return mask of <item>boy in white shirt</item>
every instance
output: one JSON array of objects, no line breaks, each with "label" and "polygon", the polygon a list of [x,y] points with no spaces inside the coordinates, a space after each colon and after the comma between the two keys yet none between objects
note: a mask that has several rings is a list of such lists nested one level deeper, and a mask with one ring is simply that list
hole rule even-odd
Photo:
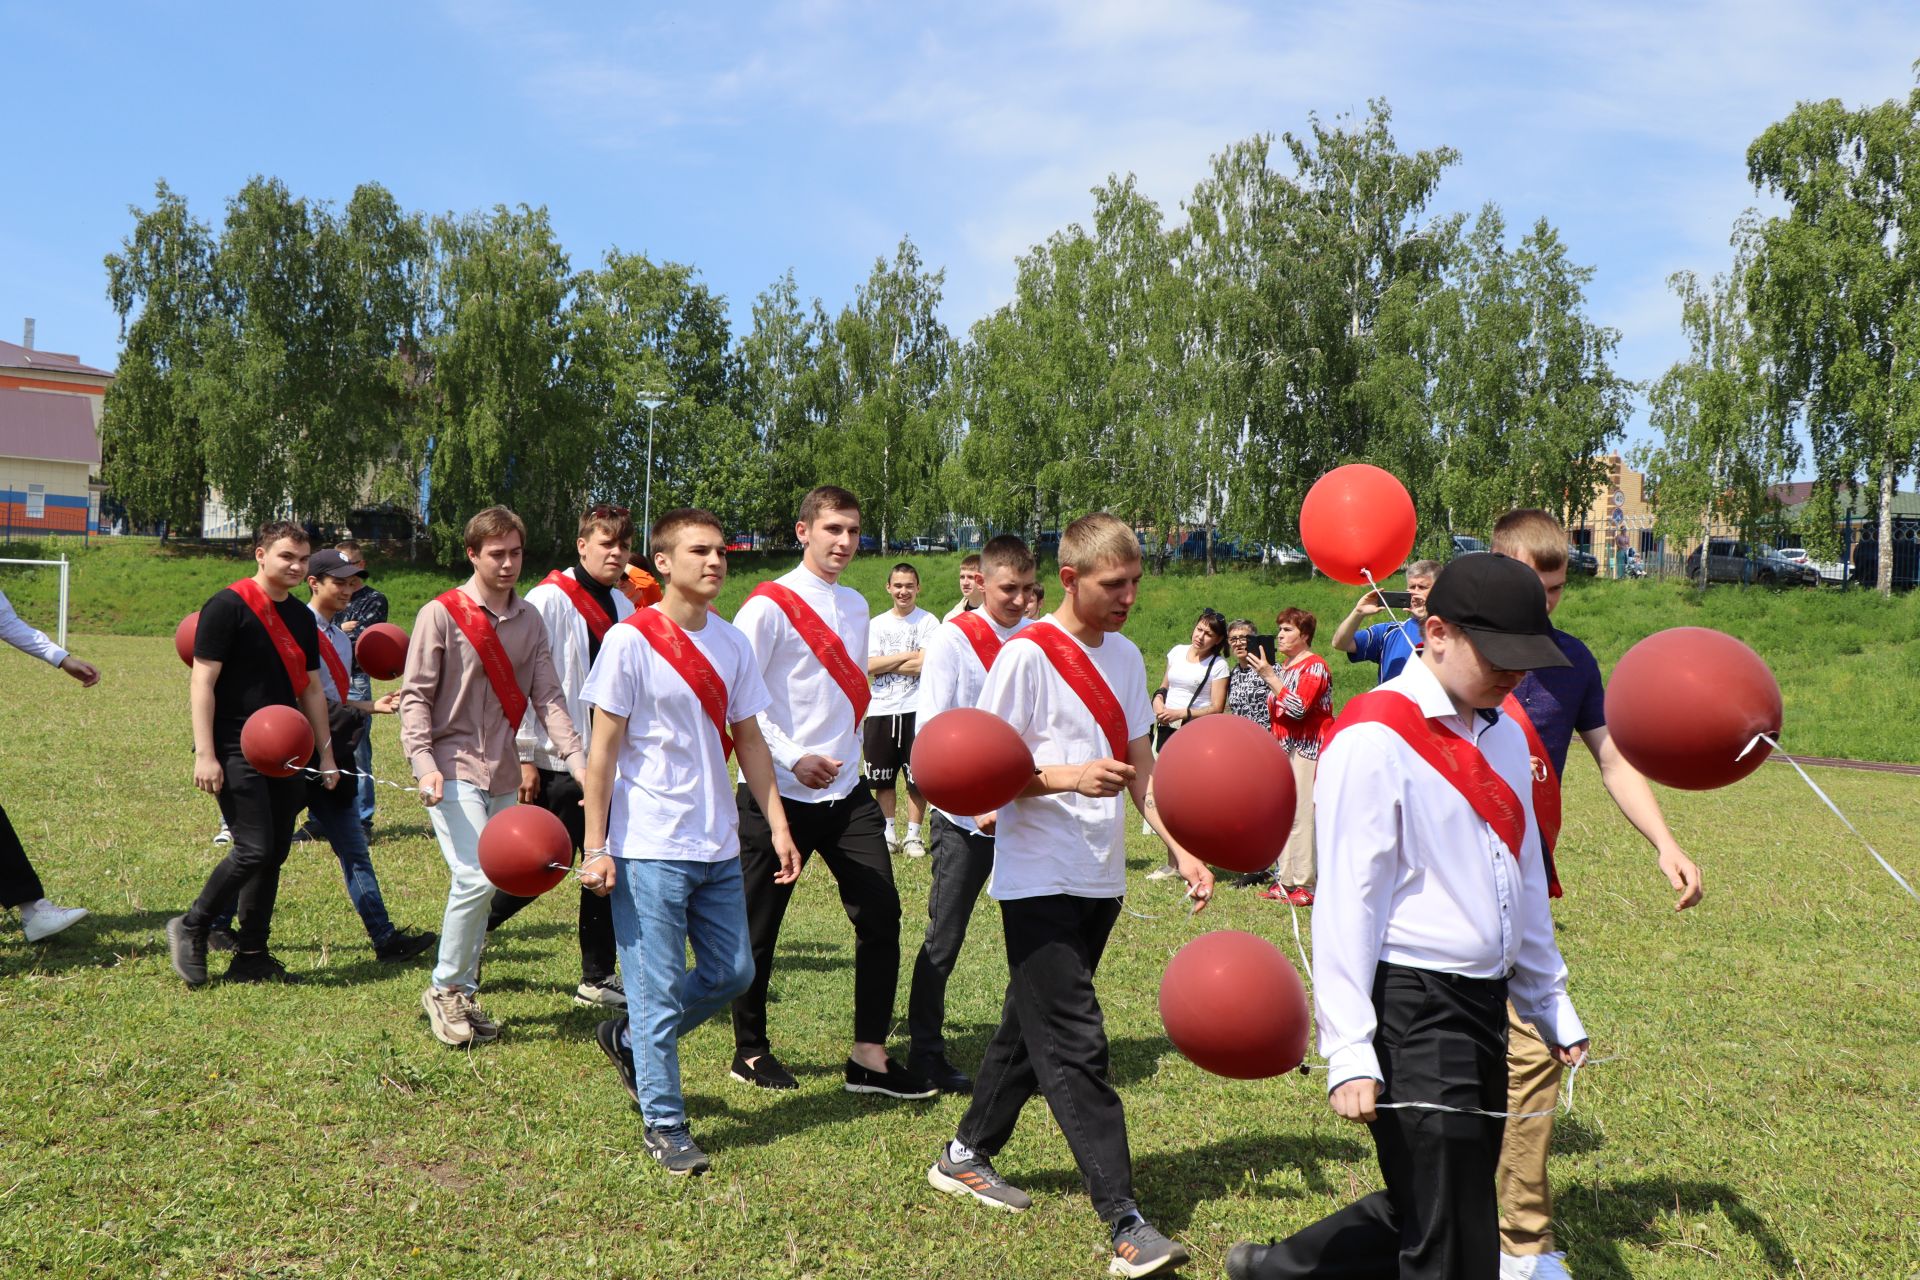
[{"label": "boy in white shirt", "polygon": [[[929,825],[933,845],[926,934],[913,968],[908,1008],[910,1043],[908,1067],[944,1093],[970,1093],[973,1081],[947,1059],[943,1034],[947,985],[957,963],[974,906],[993,869],[995,814],[947,814],[935,809]],[[991,667],[1008,640],[1028,624],[1022,608],[1033,594],[1036,567],[1033,555],[1019,536],[1001,535],[989,540],[981,555],[984,606],[937,627],[926,641],[918,691],[917,720],[923,724],[949,709],[975,706]]]},{"label": "boy in white shirt", "polygon": [[[595,709],[585,780],[586,857],[580,876],[584,888],[610,900],[629,1014],[599,1023],[596,1036],[643,1115],[645,1150],[669,1172],[682,1176],[705,1172],[709,1161],[690,1135],[680,1084],[679,1040],[723,1009],[753,981],[736,812],[726,762],[731,748],[767,820],[782,882],[790,885],[801,867],[777,790],[771,758],[754,717],[770,702],[750,645],[736,628],[709,610],[727,575],[726,537],[717,519],[703,510],[684,508],[664,514],[650,532],[655,568],[667,584],[663,600],[609,630],[581,697]],[[691,972],[683,959],[690,945],[695,957]]]},{"label": "boy in white shirt", "polygon": [[1142,571],[1138,541],[1125,523],[1100,512],[1072,522],[1059,545],[1065,605],[1009,641],[988,675],[977,705],[1007,720],[1031,748],[1037,769],[1025,792],[998,813],[992,896],[1001,904],[1010,975],[1002,1022],[988,1046],[970,1107],[927,1175],[931,1186],[1007,1211],[1025,1210],[1032,1198],[1000,1177],[989,1160],[1009,1139],[1027,1098],[1041,1092],[1072,1150],[1093,1204],[1112,1228],[1112,1274],[1135,1277],[1173,1269],[1188,1261],[1187,1250],[1146,1223],[1134,1202],[1124,1112],[1108,1077],[1108,1042],[1092,979],[1121,905],[1126,886],[1124,790],[1167,843],[1199,909],[1212,896],[1212,873],[1165,832],[1153,803],[1148,689],[1139,649],[1119,634],[1136,599]]},{"label": "boy in white shirt", "polygon": [[[926,803],[913,782],[910,766],[916,720],[916,707],[925,640],[940,623],[930,613],[916,606],[921,587],[917,568],[903,561],[892,568],[886,585],[894,606],[869,623],[867,670],[873,681],[873,699],[863,726],[863,777],[873,791],[886,824],[886,842],[890,853],[924,858],[927,851],[921,837]],[[904,841],[895,839],[895,774],[904,775],[908,800],[908,822]]]},{"label": "boy in white shirt", "polygon": [[983,578],[981,567],[981,557],[977,552],[963,557],[958,572],[958,583],[962,598],[941,618],[943,622],[950,621],[963,613],[977,610],[982,604]]},{"label": "boy in white shirt", "polygon": [[1404,1280],[1494,1280],[1501,1266],[1495,1184],[1507,1098],[1508,1002],[1540,1032],[1564,1066],[1585,1061],[1587,1037],[1566,991],[1567,972],[1554,939],[1526,733],[1498,709],[1528,671],[1568,665],[1552,637],[1544,590],[1532,569],[1504,555],[1461,556],[1440,571],[1428,597],[1421,652],[1397,677],[1349,702],[1320,764],[1315,786],[1319,887],[1313,911],[1313,981],[1320,1048],[1328,1060],[1330,1104],[1340,1116],[1370,1126],[1386,1188],[1270,1246],[1236,1243],[1225,1260],[1229,1280],[1278,1280],[1321,1275],[1396,1276]]}]

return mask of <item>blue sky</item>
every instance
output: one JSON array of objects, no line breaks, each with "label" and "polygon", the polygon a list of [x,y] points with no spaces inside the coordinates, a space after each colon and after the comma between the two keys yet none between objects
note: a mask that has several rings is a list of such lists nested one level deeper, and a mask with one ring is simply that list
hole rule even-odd
[{"label": "blue sky", "polygon": [[1853,104],[1906,95],[1920,51],[1920,5],[1763,1],[1581,5],[1362,3],[1101,2],[864,4],[817,0],[781,4],[429,3],[282,5],[0,3],[0,98],[10,118],[0,184],[0,338],[18,341],[23,316],[38,319],[38,344],[111,366],[118,346],[101,265],[162,176],[217,225],[224,200],[255,172],[281,176],[297,194],[342,201],[361,180],[383,182],[411,209],[465,211],[498,203],[546,204],[577,267],[613,246],[697,265],[745,326],[753,296],[791,266],[802,291],[837,307],[904,232],[947,274],[946,318],[958,332],[1009,296],[1017,253],[1090,210],[1089,187],[1130,170],[1170,214],[1226,143],[1389,100],[1403,148],[1451,145],[1463,152],[1435,207],[1471,211],[1494,199],[1516,229],[1545,214],[1598,275],[1590,291],[1595,317],[1622,330],[1621,372],[1649,380],[1685,351],[1667,275],[1724,268],[1732,220],[1757,199],[1744,178],[1744,147],[1799,99],[1836,97]]}]

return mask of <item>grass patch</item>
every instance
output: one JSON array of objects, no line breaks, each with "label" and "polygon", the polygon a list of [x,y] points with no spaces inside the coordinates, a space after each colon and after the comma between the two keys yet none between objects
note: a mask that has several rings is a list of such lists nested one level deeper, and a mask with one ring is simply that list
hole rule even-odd
[{"label": "grass patch", "polygon": [[[851,1001],[851,934],[823,869],[804,873],[783,938],[771,1027],[803,1088],[776,1098],[730,1082],[725,1021],[693,1034],[682,1054],[695,1131],[717,1160],[714,1174],[691,1183],[669,1180],[640,1155],[637,1121],[567,994],[578,973],[571,901],[550,893],[488,947],[488,1005],[507,1025],[500,1044],[466,1055],[431,1041],[417,1008],[426,970],[375,964],[325,848],[298,845],[285,875],[274,945],[306,985],[185,991],[168,969],[160,926],[188,902],[213,858],[214,805],[191,790],[184,670],[155,638],[83,636],[78,646],[108,672],[93,692],[14,660],[0,686],[6,805],[56,898],[91,906],[95,917],[41,948],[0,927],[0,1254],[8,1275],[355,1277],[1089,1277],[1104,1273],[1105,1241],[1059,1134],[1037,1101],[998,1164],[1038,1199],[1024,1217],[996,1215],[931,1192],[923,1173],[963,1103],[881,1104],[840,1091]],[[1673,827],[1708,875],[1704,906],[1678,917],[1649,852],[1608,803],[1579,752],[1568,771],[1561,939],[1598,1053],[1624,1055],[1581,1076],[1577,1112],[1559,1124],[1553,1166],[1562,1243],[1582,1278],[1908,1277],[1920,1256],[1920,1170],[1911,1156],[1920,1067],[1911,1051],[1920,1002],[1908,968],[1920,943],[1920,913],[1782,766],[1715,794],[1662,793]],[[1291,947],[1285,909],[1237,892],[1191,923],[1170,890],[1138,880],[1157,855],[1134,836],[1132,909],[1119,924],[1100,981],[1144,1208],[1197,1255],[1188,1275],[1217,1276],[1230,1242],[1292,1231],[1379,1184],[1366,1134],[1331,1115],[1316,1079],[1222,1082],[1193,1069],[1164,1041],[1154,1004],[1167,957],[1200,927],[1245,927]],[[447,874],[416,803],[383,791],[374,855],[396,921],[434,928]],[[996,916],[983,904],[951,991],[955,1058],[975,1064],[998,1013],[1004,968]],[[1912,779],[1827,772],[1822,785],[1906,871],[1920,804]],[[1143,610],[1169,627],[1191,599],[1310,599],[1321,587],[1248,578],[1154,582]],[[899,861],[909,957],[925,907],[927,865]],[[1682,598],[1638,590],[1625,597],[1661,620],[1684,617]],[[378,733],[376,771],[404,776],[392,720]],[[1583,589],[1567,607],[1575,618],[1607,595]]]}]

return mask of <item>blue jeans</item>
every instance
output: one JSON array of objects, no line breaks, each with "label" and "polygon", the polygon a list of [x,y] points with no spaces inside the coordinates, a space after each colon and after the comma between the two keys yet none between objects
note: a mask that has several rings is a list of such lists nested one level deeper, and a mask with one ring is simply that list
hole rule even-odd
[{"label": "blue jeans", "polygon": [[[363,824],[371,823],[374,817],[376,787],[370,776],[372,761],[372,727],[369,723],[356,748],[353,767],[362,776],[356,780],[358,819]],[[370,678],[362,671],[351,676],[349,698],[368,702],[372,698]]]},{"label": "blue jeans", "polygon": [[394,932],[370,858],[367,839],[358,817],[357,806],[353,797],[337,800],[325,796],[309,806],[309,820],[328,841],[341,867],[348,894],[367,931],[370,941],[376,948],[385,944]]},{"label": "blue jeans", "polygon": [[[642,1116],[647,1126],[657,1128],[686,1123],[677,1046],[681,1038],[729,1006],[754,980],[754,962],[748,939],[745,891],[739,858],[714,863],[680,860],[620,859],[611,898],[614,929],[629,1012],[630,1039]],[[694,954],[694,968],[686,969],[685,952],[690,943]]]}]

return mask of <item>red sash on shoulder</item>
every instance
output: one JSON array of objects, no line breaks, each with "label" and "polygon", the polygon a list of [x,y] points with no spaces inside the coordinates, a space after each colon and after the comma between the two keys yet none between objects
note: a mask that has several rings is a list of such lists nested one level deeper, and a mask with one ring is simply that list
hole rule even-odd
[{"label": "red sash on shoulder", "polygon": [[981,610],[958,614],[953,622],[967,638],[984,669],[990,670],[1004,643],[996,633],[991,624],[981,614]]},{"label": "red sash on shoulder", "polygon": [[1460,793],[1479,817],[1493,827],[1517,861],[1520,857],[1525,829],[1525,813],[1517,794],[1489,763],[1475,744],[1434,724],[1411,699],[1394,692],[1371,691],[1356,696],[1347,703],[1336,724],[1334,736],[1354,724],[1373,723],[1388,726]]},{"label": "red sash on shoulder", "polygon": [[1556,898],[1564,896],[1555,869],[1554,854],[1562,821],[1562,801],[1560,776],[1526,710],[1515,694],[1509,692],[1500,709],[1521,726],[1527,738],[1533,784],[1534,813],[1539,828],[1550,897]]},{"label": "red sash on shoulder", "polygon": [[513,667],[497,635],[492,621],[485,610],[456,587],[435,597],[447,610],[462,633],[478,654],[490,684],[511,726],[517,729],[524,717],[528,704],[527,695],[521,691]]},{"label": "red sash on shoulder", "polygon": [[1081,700],[1098,724],[1107,740],[1114,759],[1126,761],[1128,743],[1125,714],[1110,687],[1079,644],[1055,624],[1028,626],[1014,635],[1010,640],[1028,640],[1038,645],[1047,656],[1056,671]]},{"label": "red sash on shoulder", "polygon": [[841,639],[795,591],[776,582],[763,582],[755,587],[747,599],[766,598],[776,605],[852,704],[856,723],[864,719],[871,701],[871,689],[864,671],[854,663]]},{"label": "red sash on shoulder", "polygon": [[539,585],[553,585],[559,587],[572,603],[584,621],[596,643],[603,642],[614,621],[586,589],[570,574],[561,570],[553,570]]},{"label": "red sash on shoulder", "polygon": [[320,654],[334,682],[340,700],[343,704],[347,700],[350,683],[347,669],[340,659],[332,642],[323,631],[318,637]]},{"label": "red sash on shoulder", "polygon": [[246,578],[231,584],[230,589],[241,598],[265,629],[284,666],[295,697],[302,695],[309,681],[308,669],[303,651],[263,590],[253,578]]},{"label": "red sash on shoulder", "polygon": [[692,689],[719,734],[724,759],[731,756],[733,748],[726,715],[728,691],[723,680],[706,655],[679,624],[662,612],[651,607],[635,611],[623,621],[642,632],[654,649]]}]

